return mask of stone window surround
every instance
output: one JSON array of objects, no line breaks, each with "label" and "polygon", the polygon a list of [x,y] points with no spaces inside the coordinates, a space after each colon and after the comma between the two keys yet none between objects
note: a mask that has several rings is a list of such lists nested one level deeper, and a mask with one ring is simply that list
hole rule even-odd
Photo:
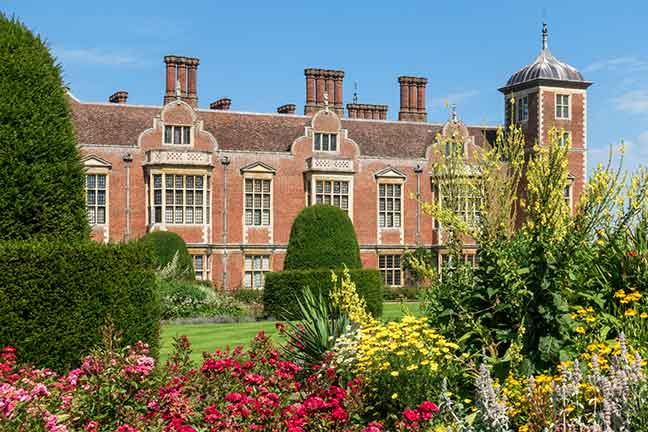
[{"label": "stone window surround", "polygon": [[[109,198],[110,194],[110,173],[111,169],[107,167],[90,166],[92,167],[85,166],[85,170],[84,181],[85,179],[85,175],[106,175],[106,182],[105,189],[106,193],[105,200],[105,223],[101,224],[91,224],[91,226],[101,227],[105,227],[109,226],[110,202]],[[84,187],[85,190],[85,184]],[[87,201],[86,204],[87,207]]]},{"label": "stone window surround", "polygon": [[[273,271],[273,255],[270,251],[264,250],[256,250],[250,249],[245,251],[242,255],[243,259],[241,277],[241,288],[246,289],[253,289],[258,290],[263,288],[246,287],[245,284],[246,273],[252,273],[252,284],[254,284],[254,273],[257,272],[267,273]],[[246,257],[267,257],[268,261],[268,266],[267,270],[262,269],[258,270],[254,269],[246,269]],[[265,283],[265,274],[264,276],[264,285]]]},{"label": "stone window surround", "polygon": [[[401,178],[377,178],[376,198],[377,207],[376,214],[376,222],[379,230],[384,231],[402,231],[404,227],[404,199],[405,179]],[[382,227],[380,225],[380,186],[386,184],[395,184],[400,185],[400,207],[399,211],[400,215],[400,225],[390,227],[386,226]]]},{"label": "stone window surround", "polygon": [[[554,96],[554,116],[555,120],[563,120],[563,121],[572,119],[572,109],[573,101],[572,94],[560,92],[556,92]],[[557,117],[558,99],[560,97],[564,97],[565,95],[567,98],[567,105],[568,117]]]},{"label": "stone window surround", "polygon": [[[274,180],[273,182],[274,173],[246,172],[244,172],[242,178],[243,178],[242,197],[243,206],[242,223],[245,228],[263,228],[268,229],[273,227],[274,217]],[[250,225],[246,224],[245,212],[246,214],[245,197],[246,194],[245,185],[247,179],[256,180],[270,180],[270,219],[268,225],[256,225],[252,224]]]},{"label": "stone window surround", "polygon": [[353,222],[354,188],[354,179],[353,175],[343,175],[321,174],[311,174],[309,179],[308,179],[310,187],[310,205],[314,205],[316,202],[316,181],[320,180],[337,181],[343,181],[348,182],[349,186],[348,196],[349,200],[348,213],[347,213],[351,221]]},{"label": "stone window surround", "polygon": [[[161,122],[161,145],[166,148],[183,149],[193,148],[195,141],[195,135],[196,129],[193,124],[177,124]],[[189,127],[190,129],[189,135],[190,141],[189,143],[180,144],[168,143],[165,142],[165,132],[167,126],[176,127]],[[172,141],[173,139],[173,132],[172,134]]]},{"label": "stone window surround", "polygon": [[[377,267],[383,279],[385,286],[394,287],[403,287],[403,282],[402,257],[402,253],[397,253],[399,252],[395,251],[391,253],[378,253],[378,263]],[[387,272],[392,272],[392,282],[394,279],[394,277],[397,271],[399,276],[399,284],[387,284]],[[387,256],[391,256],[393,261],[394,257],[399,257],[399,264],[400,264],[398,268],[394,266],[392,260],[392,266],[390,267],[387,266]],[[384,261],[385,266],[381,268],[381,257]]]},{"label": "stone window surround", "polygon": [[[149,227],[157,225],[162,227],[171,226],[185,226],[189,227],[208,226],[212,223],[211,213],[213,205],[213,191],[210,184],[211,178],[211,172],[207,169],[164,168],[149,168],[147,175],[148,181],[146,185],[146,219]],[[152,215],[154,198],[153,176],[159,174],[163,175],[162,186],[162,190],[165,191],[165,174],[178,175],[191,175],[204,177],[203,199],[203,205],[204,211],[202,223],[165,223],[166,193],[162,192],[162,217],[161,222],[155,222]]]},{"label": "stone window surround", "polygon": [[[312,133],[312,149],[313,153],[324,153],[335,154],[340,153],[341,142],[340,138],[341,134],[338,132],[314,131]],[[330,150],[330,139],[329,142],[329,150],[321,150],[323,149],[317,150],[315,148],[315,141],[318,134],[322,136],[325,135],[336,136],[336,150]],[[323,145],[320,143],[320,147]]]}]

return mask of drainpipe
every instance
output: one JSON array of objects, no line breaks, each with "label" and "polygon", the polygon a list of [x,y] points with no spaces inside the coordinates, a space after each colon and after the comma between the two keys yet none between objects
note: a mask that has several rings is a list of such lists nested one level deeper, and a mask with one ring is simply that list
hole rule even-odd
[{"label": "drainpipe", "polygon": [[421,217],[420,213],[421,207],[420,208],[421,188],[421,174],[423,170],[421,164],[417,164],[414,170],[416,174],[416,198],[417,202],[416,213],[416,232],[415,239],[417,247],[421,245]]},{"label": "drainpipe", "polygon": [[131,215],[130,192],[130,166],[133,159],[131,154],[129,152],[123,156],[123,161],[125,165],[125,175],[126,179],[125,190],[126,199],[125,210],[125,224],[124,241],[127,242],[130,240],[131,230],[131,223],[130,219]]},{"label": "drainpipe", "polygon": [[224,192],[223,203],[223,234],[222,239],[224,248],[222,264],[223,268],[223,289],[229,292],[228,263],[228,211],[228,203],[229,199],[228,194],[228,167],[231,162],[229,156],[223,156],[221,159],[221,164],[223,165],[224,181],[223,194]]}]

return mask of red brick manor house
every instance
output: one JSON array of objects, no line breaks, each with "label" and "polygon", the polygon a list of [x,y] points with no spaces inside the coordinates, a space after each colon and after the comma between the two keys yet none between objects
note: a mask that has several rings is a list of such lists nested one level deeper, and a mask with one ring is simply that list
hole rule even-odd
[{"label": "red brick manor house", "polygon": [[[413,194],[428,202],[436,199],[430,169],[436,135],[448,133],[450,125],[460,130],[464,140],[464,154],[470,158],[474,149],[493,140],[495,127],[464,124],[454,116],[446,122],[428,122],[426,110],[426,77],[399,76],[400,102],[398,120],[387,120],[387,105],[344,103],[343,90],[344,71],[305,68],[306,94],[303,114],[297,114],[295,104],[280,105],[276,113],[255,113],[230,110],[231,100],[226,97],[210,104],[208,108],[198,108],[197,77],[199,59],[167,55],[165,59],[166,88],[162,106],[146,106],[127,104],[127,92],[119,91],[110,96],[108,103],[82,102],[70,95],[70,104],[78,140],[87,171],[86,184],[87,207],[96,241],[117,242],[139,237],[150,231],[163,230],[175,231],[185,239],[194,258],[196,277],[213,281],[215,285],[230,289],[263,287],[264,272],[281,270],[293,220],[303,207],[316,203],[329,203],[345,210],[355,225],[364,266],[382,270],[387,285],[402,285],[400,258],[404,251],[421,246],[437,250],[440,265],[443,259],[444,234],[431,218],[422,215],[417,202],[409,197]],[[551,126],[563,127],[571,135],[570,184],[565,190],[567,201],[575,200],[582,189],[586,170],[586,90],[590,84],[575,68],[557,60],[547,48],[545,27],[542,50],[535,60],[512,76],[501,89],[504,108],[515,97],[515,109],[505,108],[505,118],[522,123],[530,143],[544,141]],[[467,198],[464,207],[457,210],[468,218],[478,210],[475,201]],[[465,259],[475,262],[476,245],[467,247]]]}]

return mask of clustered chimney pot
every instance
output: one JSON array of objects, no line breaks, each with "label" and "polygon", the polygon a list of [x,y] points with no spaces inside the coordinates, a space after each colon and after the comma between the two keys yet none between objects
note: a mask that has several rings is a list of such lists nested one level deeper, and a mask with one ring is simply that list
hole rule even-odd
[{"label": "clustered chimney pot", "polygon": [[352,103],[346,105],[347,110],[349,118],[359,119],[387,120],[388,105],[371,104],[364,104]]},{"label": "clustered chimney pot", "polygon": [[[178,97],[193,107],[197,107],[198,98],[197,97],[197,69],[200,62],[198,58],[185,57],[170,55],[164,57],[166,68],[166,89],[164,99],[164,105],[174,100]],[[176,84],[178,81],[180,85],[180,94],[176,96]]]},{"label": "clustered chimney pot", "polygon": [[344,71],[340,70],[335,70],[311,68],[306,68],[304,72],[306,79],[306,104],[303,111],[307,115],[315,113],[324,107],[324,93],[328,94],[328,104],[331,110],[336,112],[339,116],[343,115],[343,85]]},{"label": "clustered chimney pot", "polygon": [[296,110],[296,105],[294,104],[285,104],[277,108],[277,113],[284,114],[295,114]]},{"label": "clustered chimney pot", "polygon": [[128,97],[128,92],[124,91],[118,91],[114,93],[109,97],[109,101],[110,103],[121,104],[126,104]]},{"label": "clustered chimney pot", "polygon": [[399,120],[415,121],[422,122],[427,121],[427,117],[425,97],[426,92],[427,78],[407,76],[402,76],[398,78],[400,86],[400,103]]},{"label": "clustered chimney pot", "polygon": [[232,100],[229,98],[225,97],[211,103],[209,107],[213,110],[228,110],[230,109]]}]

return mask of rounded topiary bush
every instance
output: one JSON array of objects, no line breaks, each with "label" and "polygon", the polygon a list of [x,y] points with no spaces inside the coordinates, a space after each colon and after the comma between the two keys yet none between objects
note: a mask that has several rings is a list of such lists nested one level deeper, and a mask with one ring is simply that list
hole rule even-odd
[{"label": "rounded topiary bush", "polygon": [[89,238],[90,227],[88,223],[84,195],[84,175],[61,75],[61,69],[54,61],[45,43],[16,19],[6,17],[0,11],[0,112],[0,224],[0,239],[58,238],[68,240],[84,240]]},{"label": "rounded topiary bush", "polygon": [[156,258],[156,265],[161,269],[166,267],[174,258],[177,252],[178,256],[174,273],[175,277],[190,279],[194,280],[194,273],[191,255],[188,253],[185,241],[177,234],[169,231],[158,231],[147,234],[141,238],[141,241],[150,244]]},{"label": "rounded topiary bush", "polygon": [[340,269],[345,264],[349,269],[361,268],[360,253],[355,231],[352,222],[344,211],[336,207],[328,205],[316,205],[304,208],[293,222],[284,265],[284,270]]}]

